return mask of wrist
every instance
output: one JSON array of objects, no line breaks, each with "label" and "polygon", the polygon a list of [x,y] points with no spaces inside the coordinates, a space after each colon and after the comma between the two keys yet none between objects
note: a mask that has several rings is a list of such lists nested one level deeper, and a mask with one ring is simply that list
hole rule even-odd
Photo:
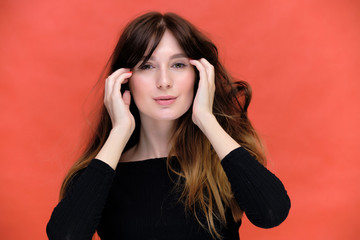
[{"label": "wrist", "polygon": [[211,114],[211,116],[204,117],[202,121],[198,121],[202,123],[198,125],[201,130],[211,143],[220,159],[221,160],[230,152],[236,148],[241,146],[223,129],[223,128],[219,123],[213,114]]},{"label": "wrist", "polygon": [[104,144],[98,153],[95,158],[100,160],[108,164],[109,165],[115,170],[119,160],[124,148],[125,147],[127,142],[130,137],[130,135],[128,135],[128,131],[124,131],[124,129],[120,128],[114,128],[110,131],[109,135]]},{"label": "wrist", "polygon": [[128,138],[126,139],[130,138],[130,137],[132,133],[133,132],[128,129],[124,129],[123,127],[113,127],[110,132],[109,135],[116,137],[123,138]]},{"label": "wrist", "polygon": [[219,126],[217,127],[220,127],[219,123],[218,123],[216,118],[215,117],[212,113],[206,113],[208,114],[203,114],[200,116],[202,117],[197,119],[197,125],[204,134],[207,135],[207,132],[215,129],[212,128]]}]

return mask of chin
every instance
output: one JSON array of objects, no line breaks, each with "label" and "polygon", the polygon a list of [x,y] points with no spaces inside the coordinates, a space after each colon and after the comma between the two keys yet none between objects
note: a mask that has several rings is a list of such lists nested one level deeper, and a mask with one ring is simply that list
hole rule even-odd
[{"label": "chin", "polygon": [[181,114],[166,114],[158,116],[157,117],[156,119],[159,120],[169,120],[167,121],[175,120],[179,119],[183,114],[183,113]]},{"label": "chin", "polygon": [[161,121],[167,120],[169,121],[173,121],[178,119],[186,113],[188,109],[183,109],[179,111],[162,111],[153,116],[152,118]]},{"label": "chin", "polygon": [[140,115],[143,115],[144,118],[147,118],[152,119],[158,121],[174,121],[178,119],[182,116],[188,111],[191,106],[191,102],[190,104],[184,104],[181,106],[175,106],[171,108],[159,108],[156,109],[148,107],[150,108],[139,109]]}]

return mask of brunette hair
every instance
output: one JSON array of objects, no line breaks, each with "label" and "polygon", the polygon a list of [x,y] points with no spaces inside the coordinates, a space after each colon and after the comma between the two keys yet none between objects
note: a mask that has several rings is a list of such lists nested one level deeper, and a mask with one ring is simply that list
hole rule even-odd
[{"label": "brunette hair", "polygon": [[[251,88],[245,81],[234,81],[224,68],[219,61],[217,48],[205,35],[200,32],[188,21],[173,13],[162,14],[157,12],[150,12],[136,18],[126,26],[119,40],[111,57],[109,74],[120,68],[132,68],[144,58],[143,64],[149,59],[161,40],[165,30],[169,30],[177,40],[187,57],[194,59],[206,58],[214,67],[215,73],[215,94],[213,108],[213,113],[218,121],[225,131],[261,163],[265,166],[266,160],[261,142],[250,122],[247,115],[247,111],[251,98]],[[242,216],[242,212],[233,195],[230,184],[223,170],[218,157],[208,140],[198,127],[192,121],[192,106],[188,111],[178,119],[176,128],[172,138],[172,145],[167,162],[168,169],[178,176],[175,186],[181,191],[181,199],[186,209],[192,212],[202,226],[209,231],[213,238],[222,238],[215,226],[217,222],[226,225],[225,210],[230,208],[235,221],[239,221]],[[111,120],[105,106],[102,105],[100,117],[93,135],[83,154],[69,171],[63,182],[60,193],[60,200],[64,197],[71,181],[78,172],[87,167],[91,160],[95,157],[102,147],[108,136],[112,127]],[[140,128],[140,120],[138,110],[133,100],[129,106],[136,122],[136,127],[124,150],[125,151],[138,143]],[[176,164],[181,168],[175,168],[170,156],[176,156]],[[199,209],[206,219],[205,223],[199,220]],[[194,90],[196,91],[199,74],[195,67],[196,77],[196,82]],[[129,86],[124,86],[123,91]]]}]

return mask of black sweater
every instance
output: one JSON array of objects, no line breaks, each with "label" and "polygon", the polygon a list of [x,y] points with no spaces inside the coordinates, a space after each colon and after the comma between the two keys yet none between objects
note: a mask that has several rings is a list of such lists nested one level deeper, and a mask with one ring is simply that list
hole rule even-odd
[{"label": "black sweater", "polygon": [[[191,212],[186,214],[183,203],[178,202],[179,192],[173,191],[173,184],[167,172],[165,158],[155,158],[142,161],[132,162],[120,162],[115,170],[102,161],[95,159],[72,180],[66,196],[55,208],[46,229],[49,239],[91,239],[96,230],[102,240],[114,239],[118,240],[153,239],[163,239],[210,240],[211,236],[206,229],[202,228]],[[243,147],[234,150],[223,159],[221,164],[228,178],[236,199],[248,218],[254,225],[264,228],[270,228],[278,225],[287,217],[290,207],[290,200],[284,187],[280,180],[251,156]],[[239,239],[238,231],[242,221],[235,223],[228,208],[226,226],[221,226],[217,221],[215,223],[224,240],[230,240]],[[200,221],[206,224],[199,211]]]}]

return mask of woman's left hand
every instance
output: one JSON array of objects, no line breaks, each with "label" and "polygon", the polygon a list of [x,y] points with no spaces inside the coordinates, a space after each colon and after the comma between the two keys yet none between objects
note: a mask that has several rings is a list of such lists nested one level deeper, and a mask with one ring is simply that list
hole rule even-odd
[{"label": "woman's left hand", "polygon": [[200,77],[198,88],[194,101],[193,105],[193,109],[192,120],[200,129],[205,135],[208,139],[218,155],[220,160],[221,160],[230,152],[236,148],[241,147],[220,125],[216,119],[212,112],[215,92],[215,74],[214,67],[205,59],[203,58],[199,60],[190,60],[191,64],[196,66],[199,71]]},{"label": "woman's left hand", "polygon": [[202,58],[199,60],[190,60],[190,63],[198,69],[200,78],[196,95],[194,99],[193,106],[192,121],[201,129],[203,129],[203,125],[205,124],[209,117],[213,116],[212,110],[213,106],[214,97],[215,91],[215,76],[214,67],[206,59]]}]

